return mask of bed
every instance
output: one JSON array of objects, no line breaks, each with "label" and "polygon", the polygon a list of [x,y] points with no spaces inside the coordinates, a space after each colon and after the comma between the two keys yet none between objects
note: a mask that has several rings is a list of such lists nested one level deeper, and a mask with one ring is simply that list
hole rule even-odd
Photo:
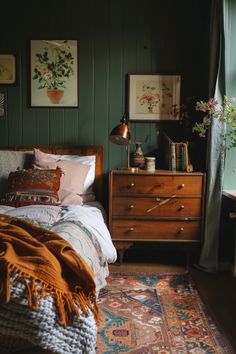
[{"label": "bed", "polygon": [[[1,354],[10,353],[47,353],[70,354],[89,353],[96,353],[97,317],[96,298],[100,289],[106,285],[106,279],[109,273],[108,264],[116,261],[116,251],[112,243],[106,222],[106,215],[103,205],[104,200],[103,187],[103,146],[21,146],[17,147],[0,147],[0,237],[0,258],[5,257],[0,264],[0,340]],[[9,278],[9,290],[7,294],[7,278]],[[60,291],[66,286],[67,292]],[[14,254],[11,249],[12,244],[14,248]]]}]

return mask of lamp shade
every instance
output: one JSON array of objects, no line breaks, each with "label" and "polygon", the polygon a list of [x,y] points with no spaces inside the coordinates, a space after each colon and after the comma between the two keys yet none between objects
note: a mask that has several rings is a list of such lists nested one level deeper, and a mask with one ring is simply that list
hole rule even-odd
[{"label": "lamp shade", "polygon": [[110,141],[111,141],[116,144],[121,145],[127,145],[130,143],[131,137],[130,129],[129,128],[127,116],[124,114],[121,120],[121,123],[112,129],[112,130],[109,136]]}]

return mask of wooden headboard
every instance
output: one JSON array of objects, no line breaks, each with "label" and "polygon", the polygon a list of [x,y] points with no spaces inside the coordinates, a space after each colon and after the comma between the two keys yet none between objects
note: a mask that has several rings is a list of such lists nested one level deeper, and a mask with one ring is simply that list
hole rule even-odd
[{"label": "wooden headboard", "polygon": [[61,145],[43,146],[37,145],[29,146],[25,146],[8,146],[0,147],[0,150],[26,151],[31,151],[35,148],[39,149],[46,153],[62,155],[77,155],[82,156],[95,155],[96,157],[95,179],[94,186],[94,190],[96,197],[96,199],[102,203],[104,202],[103,185],[104,181],[103,180],[104,173],[103,168],[104,168],[103,161],[103,146],[94,146],[90,145],[86,146],[74,146],[64,145],[66,146]]}]

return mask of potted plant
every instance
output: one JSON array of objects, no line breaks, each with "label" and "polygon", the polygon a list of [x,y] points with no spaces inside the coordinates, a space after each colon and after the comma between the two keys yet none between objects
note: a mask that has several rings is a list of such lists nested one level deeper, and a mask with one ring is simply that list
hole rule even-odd
[{"label": "potted plant", "polygon": [[33,75],[32,79],[38,81],[38,89],[47,89],[47,94],[52,103],[56,104],[59,103],[64,94],[64,90],[66,87],[66,83],[69,78],[74,74],[73,66],[74,62],[74,58],[72,54],[70,46],[66,40],[62,42],[50,41],[45,41],[46,45],[44,48],[43,52],[34,54],[36,58],[35,63],[33,70]]}]

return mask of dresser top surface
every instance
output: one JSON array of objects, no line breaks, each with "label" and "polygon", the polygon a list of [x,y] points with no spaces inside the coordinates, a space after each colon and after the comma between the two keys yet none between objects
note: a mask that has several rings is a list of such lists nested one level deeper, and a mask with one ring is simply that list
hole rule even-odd
[{"label": "dresser top surface", "polygon": [[131,169],[125,168],[121,168],[119,169],[114,169],[110,171],[112,174],[123,175],[129,175],[156,176],[160,175],[171,176],[184,176],[182,175],[191,176],[202,176],[205,174],[202,172],[191,172],[181,171],[161,170],[149,171],[136,168],[129,168]]}]

